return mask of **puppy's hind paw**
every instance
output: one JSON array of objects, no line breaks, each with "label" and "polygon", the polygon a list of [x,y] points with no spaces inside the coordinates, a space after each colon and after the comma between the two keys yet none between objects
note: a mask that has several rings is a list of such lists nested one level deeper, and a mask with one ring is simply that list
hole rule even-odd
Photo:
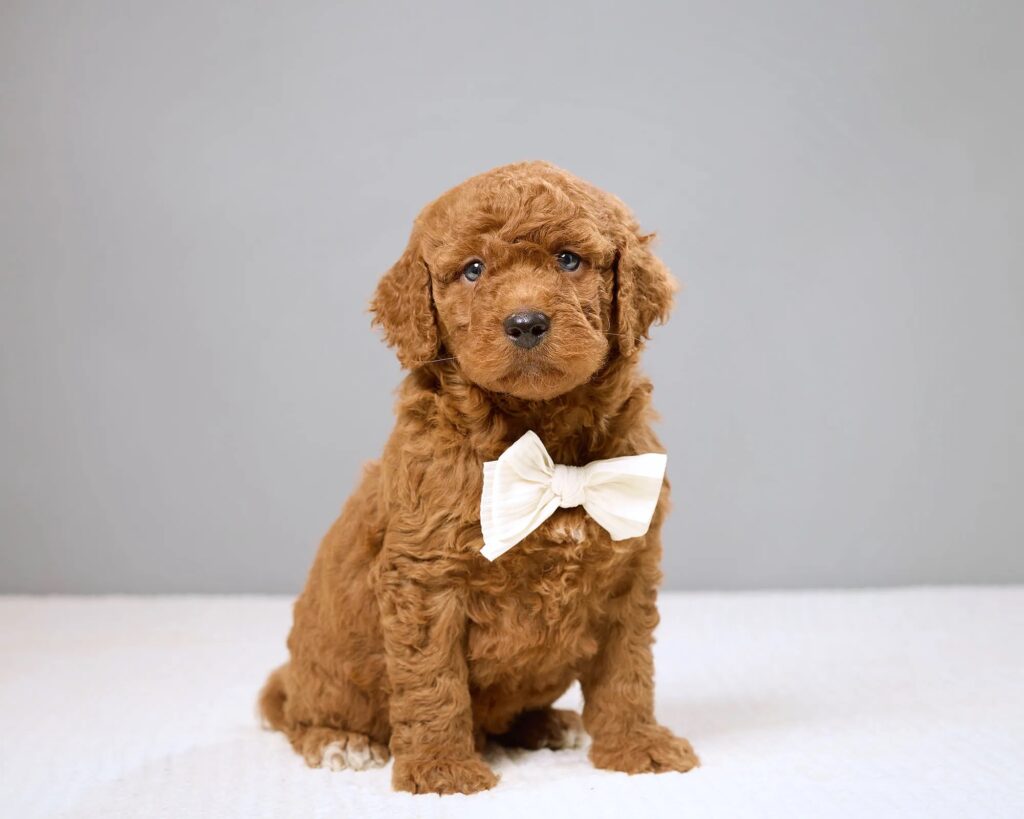
[{"label": "puppy's hind paw", "polygon": [[523,712],[518,715],[509,730],[503,734],[494,737],[495,741],[507,747],[515,747],[533,750],[544,748],[555,750],[581,748],[586,735],[580,717],[575,711],[547,708]]},{"label": "puppy's hind paw", "polygon": [[359,771],[382,766],[388,761],[390,755],[387,746],[372,741],[364,734],[326,729],[314,729],[307,734],[303,741],[303,756],[308,765],[315,768],[320,767],[334,771],[353,770]]}]

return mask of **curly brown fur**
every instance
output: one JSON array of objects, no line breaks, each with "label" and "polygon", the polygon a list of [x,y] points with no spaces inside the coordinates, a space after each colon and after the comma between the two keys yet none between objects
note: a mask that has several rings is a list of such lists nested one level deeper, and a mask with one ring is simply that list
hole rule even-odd
[{"label": "curly brown fur", "polygon": [[[496,169],[468,180],[426,207],[417,219],[406,251],[381,281],[371,308],[408,373],[399,391],[396,425],[381,459],[366,467],[361,483],[326,536],[295,608],[289,662],[272,674],[260,698],[263,715],[313,766],[356,767],[386,762],[388,745],[395,758],[393,786],[410,792],[470,793],[492,787],[498,779],[477,753],[487,737],[523,747],[566,747],[579,717],[549,708],[575,680],[581,681],[585,702],[582,722],[592,738],[591,757],[596,766],[635,773],[687,770],[699,763],[688,743],[657,724],[654,714],[652,644],[661,551],[660,528],[669,503],[667,482],[647,535],[617,543],[580,509],[561,509],[518,546],[491,564],[480,555],[479,502],[483,462],[495,459],[527,430],[535,430],[557,463],[572,464],[663,449],[651,428],[650,382],[637,371],[637,357],[652,322],[666,319],[675,286],[622,202],[547,163],[524,163]],[[527,351],[510,344],[501,325],[506,315],[524,307],[544,311],[552,323],[544,342]],[[584,259],[576,272],[560,270],[554,257],[567,248]],[[482,260],[485,273],[473,284],[460,275],[468,260]]]}]

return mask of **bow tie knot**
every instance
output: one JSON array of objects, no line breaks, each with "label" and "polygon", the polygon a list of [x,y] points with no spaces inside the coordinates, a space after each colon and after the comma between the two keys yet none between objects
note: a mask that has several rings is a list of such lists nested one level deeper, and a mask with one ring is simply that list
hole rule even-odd
[{"label": "bow tie knot", "polygon": [[559,501],[559,506],[563,508],[571,508],[585,504],[586,488],[584,469],[580,467],[554,464],[551,479],[551,490]]},{"label": "bow tie knot", "polygon": [[551,516],[556,509],[581,506],[615,541],[642,536],[647,532],[661,493],[667,458],[663,453],[648,453],[594,461],[582,467],[555,464],[537,435],[531,431],[526,433],[495,460],[484,463],[480,515],[484,546],[480,553],[489,560],[493,560],[519,543]]}]

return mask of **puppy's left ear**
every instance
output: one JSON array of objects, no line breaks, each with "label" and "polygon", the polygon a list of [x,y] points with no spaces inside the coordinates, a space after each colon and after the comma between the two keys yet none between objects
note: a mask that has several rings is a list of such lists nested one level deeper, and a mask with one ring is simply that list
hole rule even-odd
[{"label": "puppy's left ear", "polygon": [[631,356],[642,344],[654,322],[662,323],[667,320],[673,301],[673,295],[678,286],[666,267],[649,249],[655,234],[641,235],[635,224],[626,229],[619,243],[615,274],[615,323],[619,349],[623,356]]},{"label": "puppy's left ear", "polygon": [[405,253],[381,278],[370,306],[374,316],[372,324],[383,328],[386,343],[395,349],[401,365],[410,370],[437,357],[439,340],[433,303],[429,270],[420,255],[415,241],[411,241]]}]

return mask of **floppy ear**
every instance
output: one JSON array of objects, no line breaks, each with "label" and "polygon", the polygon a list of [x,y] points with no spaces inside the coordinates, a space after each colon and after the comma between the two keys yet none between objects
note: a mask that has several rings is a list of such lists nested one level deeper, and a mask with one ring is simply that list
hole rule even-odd
[{"label": "floppy ear", "polygon": [[631,356],[647,337],[651,326],[655,321],[662,323],[667,320],[677,286],[665,265],[650,252],[649,247],[654,238],[654,234],[642,235],[634,230],[627,230],[619,248],[616,261],[615,320],[619,350],[625,356]]},{"label": "floppy ear", "polygon": [[404,254],[381,278],[370,306],[374,316],[372,324],[383,328],[386,344],[394,348],[403,367],[412,369],[435,358],[438,352],[439,342],[429,272],[425,263],[420,257],[414,243],[410,243]]}]

